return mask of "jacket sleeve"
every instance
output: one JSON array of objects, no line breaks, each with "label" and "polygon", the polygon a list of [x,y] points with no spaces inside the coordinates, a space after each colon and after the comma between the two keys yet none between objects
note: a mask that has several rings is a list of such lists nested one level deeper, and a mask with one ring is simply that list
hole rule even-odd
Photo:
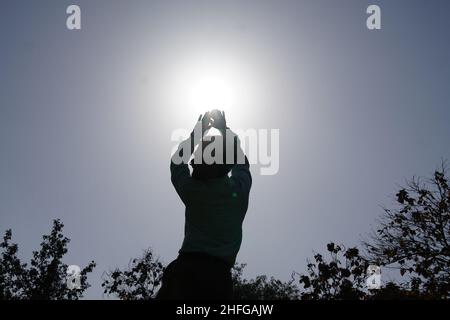
[{"label": "jacket sleeve", "polygon": [[245,164],[238,164],[233,167],[231,174],[232,179],[236,182],[241,192],[248,193],[250,192],[251,187],[252,183],[252,179],[251,174],[249,168],[249,163],[247,157],[245,157]]},{"label": "jacket sleeve", "polygon": [[[247,157],[244,153],[240,145],[240,142],[236,134],[234,140],[235,146],[236,158],[238,161],[238,163],[233,166],[231,173],[231,178],[235,181],[238,186],[239,190],[244,193],[248,194],[250,191],[252,183],[252,177],[249,168],[249,162]],[[239,159],[241,159],[240,164]]]},{"label": "jacket sleeve", "polygon": [[180,197],[182,201],[186,204],[188,192],[193,181],[190,173],[188,165],[188,161],[193,151],[195,145],[192,141],[192,138],[190,138],[182,142],[181,142],[177,150],[174,154],[171,159],[170,167],[171,177],[171,181],[176,191]]}]

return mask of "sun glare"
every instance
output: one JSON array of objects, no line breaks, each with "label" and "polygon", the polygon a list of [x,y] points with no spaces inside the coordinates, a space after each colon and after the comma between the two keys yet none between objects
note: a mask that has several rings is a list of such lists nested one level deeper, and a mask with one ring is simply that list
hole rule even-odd
[{"label": "sun glare", "polygon": [[198,55],[197,57],[179,61],[171,67],[171,72],[170,79],[168,79],[167,96],[179,117],[181,112],[187,119],[191,119],[193,115],[201,114],[209,110],[216,109],[223,110],[227,114],[242,118],[248,107],[253,101],[254,85],[256,81],[250,81],[250,77],[247,66],[232,59],[227,59],[227,57]]},{"label": "sun glare", "polygon": [[220,75],[206,74],[199,74],[197,78],[193,78],[187,93],[187,101],[191,109],[200,112],[211,109],[230,110],[230,106],[234,105],[234,98],[235,92],[229,79],[227,80]]}]

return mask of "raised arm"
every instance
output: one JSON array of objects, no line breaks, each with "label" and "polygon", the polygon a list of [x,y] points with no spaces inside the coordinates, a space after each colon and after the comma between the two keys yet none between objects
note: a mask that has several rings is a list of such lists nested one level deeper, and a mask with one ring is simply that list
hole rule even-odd
[{"label": "raised arm", "polygon": [[245,193],[249,193],[252,183],[252,179],[251,174],[249,168],[249,162],[241,147],[240,141],[238,136],[227,126],[226,122],[225,113],[214,109],[211,113],[212,126],[218,129],[221,133],[224,138],[224,143],[228,148],[228,143],[232,143],[233,152],[234,158],[234,165],[231,171],[231,177],[236,183],[239,187],[240,191]]},{"label": "raised arm", "polygon": [[188,186],[192,179],[189,171],[188,162],[195,148],[199,143],[203,137],[204,133],[211,127],[209,114],[207,111],[203,116],[200,115],[196,124],[188,139],[181,142],[171,159],[170,169],[171,173],[171,180],[177,192],[183,201],[186,188]]},{"label": "raised arm", "polygon": [[236,157],[235,158],[236,162],[231,171],[231,178],[236,181],[240,188],[242,192],[249,194],[252,183],[252,179],[251,174],[249,168],[249,162],[241,147],[240,140],[238,136],[233,132],[229,129],[227,129],[227,138],[232,136],[234,143],[234,149]]}]

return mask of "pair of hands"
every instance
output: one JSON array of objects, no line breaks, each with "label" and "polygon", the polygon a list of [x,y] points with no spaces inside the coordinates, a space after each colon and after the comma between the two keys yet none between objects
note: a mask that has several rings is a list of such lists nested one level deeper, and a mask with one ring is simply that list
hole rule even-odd
[{"label": "pair of hands", "polygon": [[199,116],[196,126],[201,126],[202,130],[202,134],[203,134],[212,127],[216,128],[222,132],[226,130],[227,126],[226,125],[226,120],[224,111],[220,111],[216,109],[213,109],[215,110],[205,112],[205,114]]},{"label": "pair of hands", "polygon": [[[238,148],[238,153],[239,151],[242,153],[240,146],[240,141],[237,135],[234,133],[227,127],[225,115],[224,111],[220,111],[216,109],[205,112],[205,115],[200,115],[194,128],[191,134],[191,153],[194,149],[194,146],[200,142],[206,131],[213,127],[219,130],[222,134],[225,139],[229,133],[230,134],[234,143]],[[196,132],[201,133],[201,137],[194,134]]]}]

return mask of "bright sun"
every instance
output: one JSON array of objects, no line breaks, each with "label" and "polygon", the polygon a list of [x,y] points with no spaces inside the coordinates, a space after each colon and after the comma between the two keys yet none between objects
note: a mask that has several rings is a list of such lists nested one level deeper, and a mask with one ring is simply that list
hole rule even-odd
[{"label": "bright sun", "polygon": [[177,110],[177,115],[180,116],[180,113],[190,119],[195,115],[201,114],[209,110],[216,109],[223,110],[227,114],[242,118],[249,105],[253,102],[255,81],[250,76],[248,67],[241,62],[226,57],[214,55],[212,56],[201,55],[180,61],[171,66],[166,97]]},{"label": "bright sun", "polygon": [[187,93],[187,102],[192,110],[201,111],[212,109],[230,110],[231,106],[234,105],[235,96],[235,92],[232,86],[230,79],[223,78],[221,75],[205,74],[199,74],[197,78],[193,78]]}]

